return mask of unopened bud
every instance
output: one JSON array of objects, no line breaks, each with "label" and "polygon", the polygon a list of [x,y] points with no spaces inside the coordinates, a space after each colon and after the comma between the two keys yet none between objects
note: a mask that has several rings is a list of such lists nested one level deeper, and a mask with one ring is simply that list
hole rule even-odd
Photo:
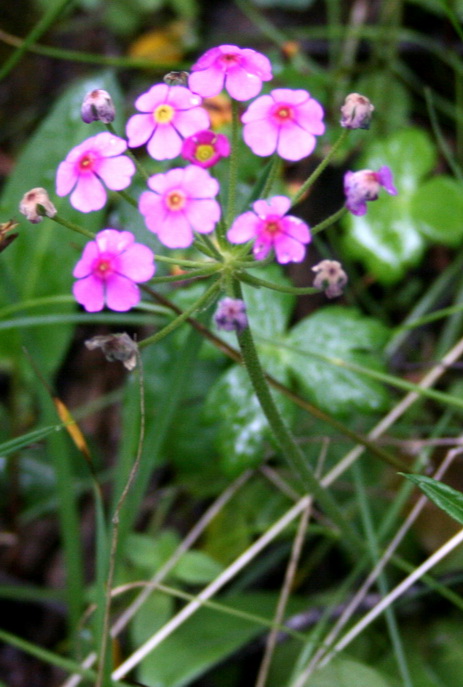
[{"label": "unopened bud", "polygon": [[43,216],[52,217],[56,215],[57,211],[54,205],[49,198],[48,193],[44,188],[39,187],[32,189],[25,194],[19,204],[19,210],[31,223],[37,223],[41,221]]},{"label": "unopened bud", "polygon": [[96,89],[86,94],[84,98],[81,109],[81,114],[82,120],[86,123],[90,123],[94,121],[100,121],[106,124],[113,122],[115,117],[115,107],[110,95],[106,90],[100,89]]},{"label": "unopened bud", "polygon": [[100,348],[107,360],[111,362],[118,361],[122,362],[125,368],[130,371],[134,369],[137,363],[138,347],[135,341],[126,333],[103,335],[96,336],[84,342],[86,346],[89,350],[94,350]]},{"label": "unopened bud", "polygon": [[340,123],[342,127],[350,129],[368,129],[369,127],[374,107],[368,98],[357,93],[351,93],[346,98],[344,104],[341,108],[342,117]]},{"label": "unopened bud", "polygon": [[166,84],[170,86],[175,85],[180,85],[187,86],[188,82],[189,73],[185,71],[171,71],[165,75],[163,79]]},{"label": "unopened bud", "polygon": [[348,280],[347,274],[343,271],[341,263],[337,261],[325,259],[313,267],[312,269],[316,274],[316,276],[313,283],[314,287],[324,291],[327,298],[332,298],[340,296],[343,292],[343,288],[346,284]]},{"label": "unopened bud", "polygon": [[242,332],[248,325],[248,321],[246,313],[246,306],[243,300],[229,298],[227,297],[219,301],[214,317],[215,322],[218,328],[227,331],[231,331]]}]

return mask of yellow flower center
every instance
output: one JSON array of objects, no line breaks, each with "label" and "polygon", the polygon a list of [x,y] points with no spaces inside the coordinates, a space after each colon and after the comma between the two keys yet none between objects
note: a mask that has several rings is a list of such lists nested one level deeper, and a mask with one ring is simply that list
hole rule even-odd
[{"label": "yellow flower center", "polygon": [[215,153],[213,145],[209,144],[201,144],[196,147],[195,154],[196,159],[203,162],[211,159]]},{"label": "yellow flower center", "polygon": [[165,124],[170,122],[173,118],[175,114],[175,111],[173,107],[167,104],[162,104],[155,109],[153,113],[153,117],[156,123],[161,124]]}]

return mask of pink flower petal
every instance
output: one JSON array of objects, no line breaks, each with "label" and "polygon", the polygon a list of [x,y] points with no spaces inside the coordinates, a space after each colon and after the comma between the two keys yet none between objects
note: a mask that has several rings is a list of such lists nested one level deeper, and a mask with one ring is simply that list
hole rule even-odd
[{"label": "pink flower petal", "polygon": [[129,118],[126,127],[126,134],[128,139],[128,143],[131,148],[138,147],[146,143],[154,131],[155,123],[151,114],[136,114]]},{"label": "pink flower petal", "polygon": [[280,128],[279,139],[277,149],[278,154],[284,159],[292,161],[297,161],[306,157],[314,150],[316,143],[315,137],[303,130],[296,127]]},{"label": "pink flower petal", "polygon": [[182,144],[182,139],[172,126],[168,125],[158,125],[156,128],[152,137],[148,142],[147,149],[150,156],[157,160],[161,160],[172,159],[180,155]]},{"label": "pink flower petal", "polygon": [[153,260],[153,253],[148,247],[142,244],[133,244],[132,246],[120,254],[119,268],[121,273],[131,280],[138,282],[145,282],[152,278],[155,272],[155,266]]},{"label": "pink flower petal", "polygon": [[194,93],[198,93],[203,97],[211,97],[217,95],[222,91],[224,84],[225,76],[223,71],[215,67],[211,67],[203,71],[195,71],[190,74],[189,79],[189,87]]},{"label": "pink flower petal", "polygon": [[104,182],[109,189],[117,191],[125,189],[131,184],[132,178],[136,171],[136,168],[134,162],[126,156],[119,156],[115,158],[110,158],[102,160],[98,170],[98,175]]},{"label": "pink flower petal", "polygon": [[250,99],[259,94],[262,88],[262,80],[256,75],[251,73],[243,74],[243,70],[235,69],[237,70],[230,71],[226,78],[225,83],[226,88],[232,98],[239,101],[245,101]]},{"label": "pink flower petal", "polygon": [[59,164],[57,171],[56,182],[56,192],[58,196],[65,196],[69,194],[76,184],[78,178],[74,170],[74,165],[65,160]]},{"label": "pink flower petal", "polygon": [[194,134],[201,130],[206,129],[210,126],[210,119],[206,110],[200,107],[184,112],[177,112],[173,123],[175,127],[183,137],[186,137]]},{"label": "pink flower petal", "polygon": [[104,157],[113,157],[121,154],[125,152],[127,148],[127,144],[125,140],[108,132],[103,132],[93,137],[92,142],[93,150]]},{"label": "pink flower petal", "polygon": [[103,282],[91,275],[78,281],[73,284],[73,294],[77,302],[83,306],[88,312],[97,312],[102,310],[104,306],[104,289]]},{"label": "pink flower petal", "polygon": [[255,237],[257,220],[256,216],[253,212],[249,211],[237,217],[230,228],[227,233],[227,238],[230,242],[239,244],[247,242]]},{"label": "pink flower petal", "polygon": [[196,232],[201,233],[209,233],[214,230],[216,223],[219,221],[221,212],[220,205],[215,200],[207,199],[194,201],[189,202],[187,212],[189,223]]},{"label": "pink flower petal", "polygon": [[73,272],[73,276],[77,278],[82,278],[87,276],[91,274],[92,265],[95,259],[98,257],[99,253],[98,247],[96,241],[90,241],[85,247],[81,259],[77,263],[74,268]]},{"label": "pink flower petal", "polygon": [[284,216],[291,206],[291,202],[289,198],[285,196],[274,196],[265,200],[258,200],[253,203],[253,208],[257,215],[264,217],[273,214]]},{"label": "pink flower petal", "polygon": [[197,199],[200,198],[210,198],[217,195],[220,187],[218,181],[214,178],[205,170],[193,165],[190,165],[183,170],[183,185],[186,192],[189,197]]},{"label": "pink flower petal", "polygon": [[184,213],[177,213],[175,216],[173,212],[166,221],[160,223],[157,233],[160,241],[169,248],[187,248],[193,243],[193,232],[189,222]]},{"label": "pink flower petal", "polygon": [[137,305],[140,300],[140,292],[138,287],[134,282],[122,275],[114,274],[106,283],[106,305],[112,310],[119,312],[125,312]]},{"label": "pink flower petal", "polygon": [[258,120],[264,119],[268,117],[270,111],[274,104],[273,98],[269,95],[263,95],[251,103],[240,119],[243,123],[247,123]]},{"label": "pink flower petal", "polygon": [[278,138],[278,128],[275,127],[271,121],[261,120],[246,124],[243,130],[243,137],[245,142],[256,155],[263,156],[267,156],[273,154],[276,150]]},{"label": "pink flower petal", "polygon": [[70,197],[71,205],[76,209],[85,213],[101,209],[106,204],[107,195],[103,184],[93,175],[89,177],[80,176],[73,192]]},{"label": "pink flower petal", "polygon": [[144,113],[152,113],[158,105],[165,103],[167,101],[169,90],[169,85],[160,83],[162,84],[157,84],[152,87],[146,92],[140,95],[135,101],[135,108]]}]

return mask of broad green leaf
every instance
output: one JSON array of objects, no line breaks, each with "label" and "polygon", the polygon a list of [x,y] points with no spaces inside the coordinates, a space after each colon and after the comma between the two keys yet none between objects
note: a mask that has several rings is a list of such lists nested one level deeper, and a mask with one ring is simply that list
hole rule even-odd
[{"label": "broad green leaf", "polygon": [[404,276],[409,268],[419,262],[426,246],[425,238],[421,232],[421,218],[415,218],[413,212],[414,207],[413,198],[424,176],[432,170],[435,162],[435,149],[429,137],[424,131],[415,128],[402,130],[381,141],[377,141],[370,146],[356,165],[355,169],[370,169],[377,170],[384,165],[388,165],[393,173],[398,196],[390,196],[382,189],[378,200],[368,203],[366,216],[358,217],[348,214],[343,221],[347,231],[343,241],[345,249],[352,258],[362,260],[382,283],[394,283]]},{"label": "broad green leaf", "polygon": [[379,383],[364,376],[321,360],[317,354],[335,357],[377,370],[383,368],[381,352],[388,338],[388,331],[378,320],[364,316],[356,309],[337,306],[326,306],[304,319],[293,328],[285,341],[292,348],[286,360],[294,377],[307,396],[319,407],[333,414],[349,414],[357,412],[370,412],[382,410],[388,405],[388,393]]},{"label": "broad green leaf", "polygon": [[[251,385],[246,371],[242,367],[232,366],[213,386],[206,400],[205,415],[209,421],[219,422],[216,441],[216,446],[220,455],[222,468],[227,476],[232,477],[249,468],[256,467],[262,462],[269,447],[268,442],[272,440],[272,435],[267,421]],[[287,422],[292,420],[292,405],[280,395],[274,395],[278,408]],[[270,364],[270,357],[264,356],[265,369],[271,373],[274,366]],[[282,378],[281,365],[276,365],[276,372],[283,383],[288,379]]]},{"label": "broad green leaf", "polygon": [[400,473],[406,478],[418,486],[433,503],[446,512],[449,516],[453,518],[463,525],[463,493],[460,492],[445,484],[426,476]]},{"label": "broad green leaf", "polygon": [[[137,679],[145,684],[160,687],[181,687],[190,683],[267,629],[261,622],[239,617],[226,612],[205,607],[195,614],[157,647],[153,651],[139,666]],[[230,598],[214,599],[227,607],[250,614],[271,619],[275,610],[278,597],[277,593],[249,593]],[[307,600],[291,598],[288,607],[288,614],[294,613],[306,607]],[[145,641],[156,630],[157,618],[153,616],[153,631],[145,636]]]},{"label": "broad green leaf", "polygon": [[223,566],[221,565],[210,556],[201,551],[192,550],[185,553],[173,570],[173,575],[181,582],[192,585],[203,584],[209,583],[219,575],[223,571]]},{"label": "broad green leaf", "polygon": [[442,175],[433,178],[423,183],[413,196],[411,204],[411,212],[414,220],[418,222],[421,233],[431,241],[450,246],[456,246],[460,244],[463,238],[463,185],[451,177]]},{"label": "broad green leaf", "polygon": [[390,683],[375,669],[365,664],[355,660],[341,656],[334,659],[325,667],[311,676],[307,681],[307,687],[329,687],[359,687],[389,687]]},{"label": "broad green leaf", "polygon": [[148,574],[152,574],[171,557],[178,545],[179,541],[178,535],[170,530],[164,530],[155,537],[144,534],[135,533],[130,535],[126,553],[127,558],[135,567]]},{"label": "broad green leaf", "polygon": [[[60,214],[70,221],[85,227],[88,231],[97,231],[103,228],[103,211],[85,214],[80,213],[70,207],[69,198],[57,198],[54,193],[56,168],[72,147],[102,130],[102,124],[88,125],[83,123],[80,117],[80,106],[85,93],[96,88],[104,88],[112,93],[117,105],[120,99],[118,86],[111,74],[106,72],[77,82],[64,92],[47,117],[32,136],[20,155],[16,165],[3,190],[0,200],[0,216],[4,218],[19,217],[18,204],[26,191],[39,186],[47,189]],[[78,258],[85,239],[47,219],[33,226],[21,216],[20,236],[0,257],[0,307],[43,296],[51,296],[71,293],[73,267]],[[38,328],[22,333],[21,339],[45,372],[55,369],[59,364],[72,332],[72,325],[57,325],[53,327]],[[19,350],[20,335],[15,334],[8,337],[0,337],[0,356],[12,356],[12,338],[16,343],[15,350]],[[71,303],[33,309],[34,314],[66,313],[77,307]]]}]

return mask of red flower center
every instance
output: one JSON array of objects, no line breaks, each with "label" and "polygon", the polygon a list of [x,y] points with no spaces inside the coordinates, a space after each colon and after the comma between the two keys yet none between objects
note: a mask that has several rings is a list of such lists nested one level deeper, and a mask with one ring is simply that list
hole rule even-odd
[{"label": "red flower center", "polygon": [[179,190],[173,190],[168,192],[166,196],[166,202],[167,208],[171,211],[175,212],[179,211],[183,209],[186,203],[186,197],[183,191]]},{"label": "red flower center", "polygon": [[108,256],[100,255],[94,262],[92,266],[92,272],[94,276],[103,280],[107,279],[114,273],[115,269],[114,260]]},{"label": "red flower center", "polygon": [[287,104],[283,104],[279,103],[274,106],[272,113],[273,118],[278,125],[283,125],[290,122],[294,121],[294,111],[292,107]]},{"label": "red flower center", "polygon": [[269,234],[274,235],[278,234],[281,230],[280,224],[278,219],[276,218],[267,218],[265,222],[265,229]]},{"label": "red flower center", "polygon": [[97,157],[94,153],[90,152],[86,152],[79,159],[77,164],[79,173],[82,174],[87,174],[95,172],[95,168]]}]

